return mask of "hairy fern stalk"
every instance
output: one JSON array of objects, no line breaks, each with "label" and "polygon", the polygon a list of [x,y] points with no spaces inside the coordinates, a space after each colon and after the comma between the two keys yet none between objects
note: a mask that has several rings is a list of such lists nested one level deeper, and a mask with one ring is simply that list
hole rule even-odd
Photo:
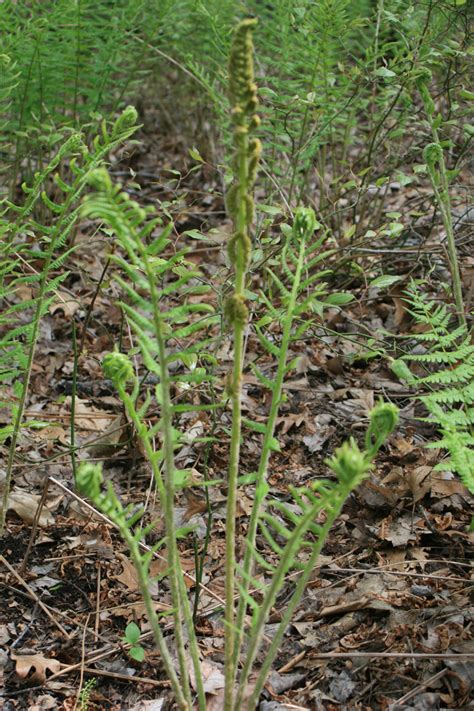
[{"label": "hairy fern stalk", "polygon": [[[411,336],[424,351],[420,354],[408,353],[391,365],[395,373],[423,394],[418,396],[429,414],[428,421],[437,426],[442,438],[427,446],[446,448],[451,458],[437,465],[438,470],[453,470],[457,472],[468,489],[474,494],[474,346],[468,327],[463,323],[457,327],[451,328],[451,315],[444,304],[440,305],[427,299],[413,283],[410,288],[406,299],[416,323],[423,328],[423,332]],[[406,364],[412,363],[426,371],[426,375],[417,375]]]}]

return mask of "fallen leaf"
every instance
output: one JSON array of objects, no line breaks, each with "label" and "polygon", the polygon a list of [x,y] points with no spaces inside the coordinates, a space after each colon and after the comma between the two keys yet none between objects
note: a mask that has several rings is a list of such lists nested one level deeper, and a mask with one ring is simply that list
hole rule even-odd
[{"label": "fallen leaf", "polygon": [[[209,694],[213,694],[224,688],[225,680],[222,670],[217,666],[206,661],[202,661],[200,665],[203,681],[204,691]],[[196,690],[196,682],[193,665],[189,662],[189,673],[191,685],[194,690]]]},{"label": "fallen leaf", "polygon": [[166,700],[162,698],[160,699],[139,701],[135,706],[131,707],[130,711],[161,711]]},{"label": "fallen leaf", "polygon": [[28,681],[44,684],[48,674],[52,675],[60,671],[61,665],[57,659],[49,659],[40,654],[33,654],[23,655],[12,652],[11,657],[16,663],[16,673],[20,678],[25,679],[28,677]]},{"label": "fallen leaf", "polygon": [[417,535],[415,531],[416,523],[412,518],[411,514],[406,514],[394,520],[392,520],[388,517],[382,521],[380,529],[378,534],[380,539],[390,541],[394,547],[404,546],[413,541],[413,542],[417,540]]},{"label": "fallen leaf", "polygon": [[34,705],[28,707],[28,711],[48,711],[46,710],[57,708],[57,699],[47,694],[38,696]]},{"label": "fallen leaf", "polygon": [[68,318],[72,317],[81,307],[80,302],[73,296],[69,292],[58,290],[55,295],[55,298],[49,307],[49,313],[53,315],[59,311],[63,312],[65,317]]},{"label": "fallen leaf", "polygon": [[[21,519],[27,523],[32,523],[35,518],[41,497],[40,495],[35,495],[19,489],[15,489],[10,492],[8,503],[8,510],[13,510]],[[51,512],[43,505],[39,518],[38,523],[41,527],[46,527],[54,524],[54,518]]]}]

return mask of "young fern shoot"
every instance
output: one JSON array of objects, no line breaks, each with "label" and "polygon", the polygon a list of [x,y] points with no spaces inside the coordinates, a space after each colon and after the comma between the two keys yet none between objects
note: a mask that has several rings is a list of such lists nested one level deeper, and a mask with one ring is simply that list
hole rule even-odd
[{"label": "young fern shoot", "polygon": [[[196,637],[190,605],[183,579],[177,542],[179,537],[174,518],[174,500],[177,487],[186,484],[186,474],[176,469],[174,451],[177,442],[172,419],[181,406],[172,404],[170,391],[173,380],[186,380],[182,375],[170,376],[169,363],[178,359],[185,365],[191,356],[206,346],[203,339],[188,350],[168,352],[168,342],[172,340],[178,343],[181,337],[215,323],[212,307],[205,304],[184,303],[167,311],[162,309],[163,297],[180,290],[192,296],[200,293],[200,287],[188,285],[199,274],[183,262],[184,250],[166,258],[159,256],[169,244],[170,224],[155,235],[160,218],[148,219],[148,213],[117,186],[113,185],[107,172],[101,169],[93,175],[93,184],[97,191],[84,202],[84,214],[103,221],[113,230],[125,256],[114,254],[111,259],[121,267],[127,278],[115,277],[128,299],[120,302],[138,342],[144,366],[160,379],[154,393],[161,410],[158,422],[150,427],[145,420],[152,400],[150,393],[139,405],[140,386],[126,354],[110,353],[103,365],[107,376],[111,378],[140,439],[153,472],[164,516],[166,552],[173,608],[175,638],[179,665],[179,683],[176,676],[170,679],[181,709],[191,709],[192,703],[186,647],[186,634],[188,638],[200,709],[205,709],[205,696]],[[111,518],[116,510],[114,495],[110,487],[107,495],[98,494],[96,489],[83,486],[82,490],[104,511],[109,506]],[[147,580],[146,567],[150,560],[137,557],[137,552],[131,546],[132,557],[142,579]],[[196,367],[187,377],[187,383],[201,383],[207,376]],[[153,628],[158,649],[163,650],[163,640],[158,629]],[[162,439],[162,448],[155,451],[154,440],[159,433]],[[149,615],[153,615],[152,606],[145,591],[144,599]],[[195,323],[189,323],[194,313],[206,316]],[[124,529],[124,538],[130,546],[135,545]],[[145,536],[146,528],[137,533],[139,538]],[[171,282],[160,286],[166,275]],[[127,391],[127,383],[133,381],[131,392]],[[120,517],[113,521],[121,527]],[[204,409],[189,405],[187,409]],[[183,326],[183,319],[189,322]]]},{"label": "young fern shoot", "polygon": [[[292,365],[288,363],[288,353],[291,342],[302,337],[305,331],[311,326],[312,320],[307,316],[307,312],[320,296],[325,293],[325,285],[321,280],[327,271],[314,273],[304,279],[304,272],[309,271],[331,254],[332,250],[320,251],[324,236],[314,242],[313,235],[318,226],[313,209],[297,208],[293,226],[289,233],[281,255],[281,270],[290,286],[286,286],[273,270],[267,269],[269,275],[282,302],[281,312],[262,294],[268,313],[256,326],[256,333],[262,348],[277,360],[277,370],[274,380],[269,379],[257,367],[253,369],[262,386],[270,389],[272,394],[270,408],[264,431],[261,454],[255,482],[255,491],[246,542],[246,548],[241,577],[239,602],[236,621],[237,636],[234,651],[234,658],[237,663],[244,632],[244,620],[248,597],[248,591],[255,561],[255,540],[259,521],[268,492],[267,475],[268,465],[274,445],[274,435],[277,418],[282,398],[284,379]],[[281,342],[278,346],[264,335],[264,324],[266,319],[281,323],[282,330]],[[299,315],[303,316],[302,324],[295,328],[295,323]],[[246,420],[246,424],[252,428],[252,422]],[[319,282],[317,288],[312,288],[315,282]],[[309,297],[307,289],[311,289]]]},{"label": "young fern shoot", "polygon": [[444,227],[446,232],[446,239],[454,296],[458,319],[460,325],[466,324],[462,291],[462,284],[456,247],[449,187],[450,173],[447,169],[443,150],[438,131],[442,123],[442,114],[435,115],[435,105],[429,89],[429,84],[432,78],[431,72],[427,69],[423,69],[420,73],[416,81],[422,100],[432,134],[433,142],[426,145],[423,154],[437,205],[441,213]]}]

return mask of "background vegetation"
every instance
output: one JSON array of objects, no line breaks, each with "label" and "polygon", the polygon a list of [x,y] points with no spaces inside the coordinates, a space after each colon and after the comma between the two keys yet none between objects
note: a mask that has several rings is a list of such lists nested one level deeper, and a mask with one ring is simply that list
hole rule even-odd
[{"label": "background vegetation", "polygon": [[[250,670],[245,665],[240,687],[231,698],[247,608],[254,610],[249,659],[255,659],[275,596],[266,597],[271,573],[284,589],[287,574],[320,549],[329,530],[309,524],[308,499],[320,515],[320,497],[327,496],[327,519],[333,521],[354,484],[364,478],[381,446],[367,411],[363,415],[359,468],[347,486],[348,450],[340,449],[344,426],[318,464],[337,450],[329,465],[345,496],[332,484],[285,489],[285,505],[268,488],[268,464],[285,455],[275,430],[289,406],[284,384],[319,367],[328,380],[372,374],[373,389],[400,408],[402,435],[435,449],[433,469],[443,482],[455,476],[474,494],[474,347],[472,343],[472,207],[469,201],[469,172],[472,167],[471,4],[462,0],[360,0],[247,0],[70,0],[27,2],[0,3],[0,324],[1,440],[5,464],[2,511],[3,528],[31,435],[50,426],[47,404],[69,403],[67,439],[43,461],[69,462],[70,484],[78,482],[79,464],[131,446],[148,459],[155,480],[148,489],[103,493],[101,472],[92,464],[77,487],[120,528],[137,566],[148,574],[152,558],[138,550],[156,528],[163,534],[152,551],[166,550],[181,678],[176,677],[156,617],[151,626],[182,709],[195,693],[204,709],[208,691],[200,675],[198,643],[193,630],[213,532],[213,491],[221,489],[228,503],[226,642],[226,708],[241,708]],[[87,371],[110,353],[130,358],[106,367],[106,381],[117,389],[128,426],[119,425],[121,442],[83,443],[76,413]],[[229,66],[237,21],[256,17],[254,69],[242,99]],[[200,539],[186,526],[176,525],[174,506],[198,486],[206,512],[205,535]],[[64,363],[39,396],[35,373],[55,339],[66,345]],[[254,487],[240,570],[235,559],[237,492]],[[190,605],[178,572],[180,553],[194,539],[195,599]],[[176,453],[193,444],[204,481],[195,482],[195,467],[174,465]],[[150,506],[153,490],[161,502],[166,524],[163,533]],[[252,394],[265,413],[241,412],[242,399]],[[95,313],[102,299],[111,298],[120,314]],[[195,681],[187,679],[186,639],[190,639]],[[195,442],[185,439],[191,417],[202,426]],[[143,658],[136,630],[128,627],[136,660]],[[257,459],[246,450],[246,438],[258,438]],[[88,272],[91,245],[101,269]],[[238,593],[236,639],[233,634],[234,594]],[[60,329],[51,324],[59,310],[66,318]],[[155,614],[141,580],[149,618]],[[230,445],[230,459],[219,450],[223,441]],[[463,513],[458,527],[466,532],[469,521]],[[58,387],[67,377],[68,396]],[[140,515],[127,505],[140,502]]]}]

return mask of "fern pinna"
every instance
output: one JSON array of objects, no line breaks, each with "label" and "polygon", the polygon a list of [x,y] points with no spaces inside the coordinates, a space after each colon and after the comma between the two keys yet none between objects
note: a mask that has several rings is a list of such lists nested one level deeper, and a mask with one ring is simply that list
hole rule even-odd
[{"label": "fern pinna", "polygon": [[[406,300],[409,306],[409,312],[424,331],[413,336],[424,353],[407,353],[391,365],[395,373],[409,384],[424,392],[419,398],[430,414],[428,420],[439,427],[441,438],[427,446],[446,448],[451,458],[437,465],[438,470],[452,469],[457,472],[468,489],[474,493],[474,347],[468,327],[464,324],[451,328],[452,318],[447,306],[428,299],[412,282],[407,292]],[[408,368],[407,362],[413,363],[425,370],[426,375],[417,375]]]}]

